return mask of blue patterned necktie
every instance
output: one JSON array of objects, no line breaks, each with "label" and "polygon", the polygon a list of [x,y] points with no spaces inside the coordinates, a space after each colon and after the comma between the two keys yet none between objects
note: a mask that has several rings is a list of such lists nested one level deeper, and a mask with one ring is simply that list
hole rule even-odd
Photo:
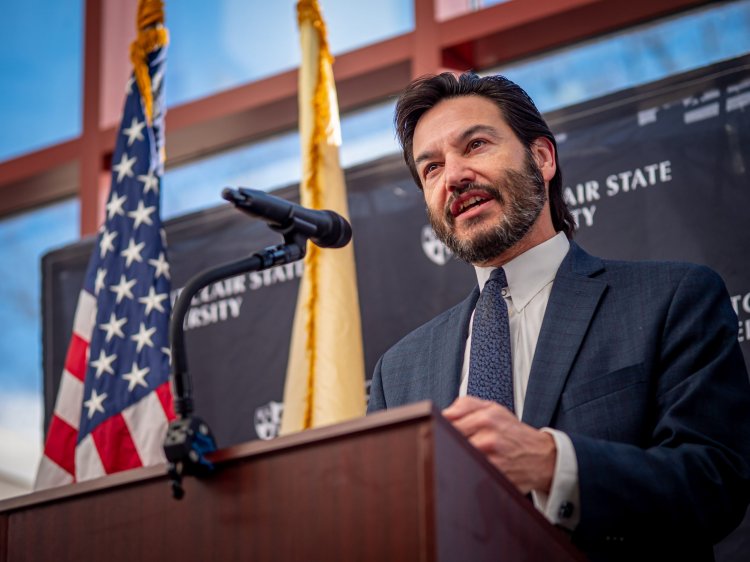
[{"label": "blue patterned necktie", "polygon": [[488,400],[493,400],[514,412],[513,386],[508,309],[501,292],[508,284],[502,267],[494,270],[482,291],[476,305],[472,327],[472,338],[470,354],[470,364],[467,394]]}]

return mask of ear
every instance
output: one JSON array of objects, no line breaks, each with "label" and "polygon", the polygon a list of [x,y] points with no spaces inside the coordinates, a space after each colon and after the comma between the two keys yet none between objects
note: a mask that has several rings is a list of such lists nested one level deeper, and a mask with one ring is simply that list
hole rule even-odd
[{"label": "ear", "polygon": [[534,141],[530,147],[532,155],[545,181],[548,182],[553,178],[556,172],[555,147],[551,141],[545,137],[539,137]]}]

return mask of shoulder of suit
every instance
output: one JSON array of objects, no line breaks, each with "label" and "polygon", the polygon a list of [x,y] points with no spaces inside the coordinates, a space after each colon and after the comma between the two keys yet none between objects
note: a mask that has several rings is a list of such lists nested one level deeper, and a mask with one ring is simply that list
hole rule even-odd
[{"label": "shoulder of suit", "polygon": [[[679,284],[685,278],[712,284],[723,284],[721,277],[716,271],[707,266],[688,262],[672,261],[645,260],[635,261],[606,259],[593,256],[587,253],[579,246],[573,244],[577,255],[575,260],[576,264],[584,263],[588,267],[592,269],[594,276],[614,281],[631,282],[637,281],[648,282],[662,282],[672,285]],[[574,272],[578,265],[573,265]],[[591,266],[596,263],[598,267]]]},{"label": "shoulder of suit", "polygon": [[637,281],[645,283],[662,283],[675,286],[688,279],[694,282],[713,284],[723,283],[719,274],[708,266],[685,262],[653,261],[627,261],[603,260],[606,276],[610,279],[620,279],[624,281]]},{"label": "shoulder of suit", "polygon": [[452,331],[467,328],[462,325],[461,318],[470,315],[476,302],[478,295],[478,288],[475,287],[471,294],[464,300],[418,327],[411,331],[389,349],[385,355],[395,352],[400,352],[406,350],[411,350],[417,347],[424,347],[426,341],[430,341],[435,335],[435,330]]}]

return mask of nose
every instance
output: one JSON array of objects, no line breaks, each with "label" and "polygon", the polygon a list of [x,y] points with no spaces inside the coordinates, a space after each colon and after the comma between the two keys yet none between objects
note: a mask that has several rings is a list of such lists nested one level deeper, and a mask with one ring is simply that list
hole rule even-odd
[{"label": "nose", "polygon": [[474,182],[476,178],[475,172],[468,164],[467,159],[459,155],[451,155],[445,159],[444,167],[445,167],[443,176],[446,190],[450,192],[460,189]]}]

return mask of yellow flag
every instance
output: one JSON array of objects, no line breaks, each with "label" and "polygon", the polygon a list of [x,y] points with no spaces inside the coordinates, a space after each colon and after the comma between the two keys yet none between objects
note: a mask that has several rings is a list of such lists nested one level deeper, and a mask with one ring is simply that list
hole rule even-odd
[{"label": "yellow flag", "polygon": [[[309,242],[304,274],[300,288],[295,316],[286,378],[281,433],[285,434],[364,415],[366,407],[364,392],[364,371],[359,304],[353,248],[352,243],[341,249],[321,249]],[[325,27],[317,0],[300,0],[297,5],[302,55],[299,77],[299,105],[303,171],[301,185],[301,205],[317,209],[330,209],[348,218],[346,189],[338,155],[341,138],[337,100]]]}]

